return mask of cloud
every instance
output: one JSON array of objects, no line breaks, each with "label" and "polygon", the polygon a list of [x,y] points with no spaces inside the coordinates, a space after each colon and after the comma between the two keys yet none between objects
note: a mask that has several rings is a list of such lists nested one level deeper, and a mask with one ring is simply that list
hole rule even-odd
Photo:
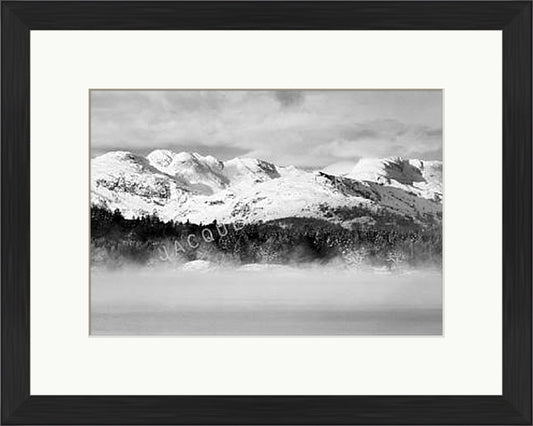
[{"label": "cloud", "polygon": [[289,107],[301,105],[304,101],[304,96],[303,92],[299,91],[283,90],[278,91],[274,91],[274,95],[276,99],[282,107]]},{"label": "cloud", "polygon": [[329,157],[331,161],[349,160],[355,157],[379,157],[399,156],[409,158],[435,159],[438,155],[439,149],[442,154],[442,129],[433,128],[423,125],[403,123],[393,119],[384,119],[355,123],[344,128],[339,136],[327,142],[317,145],[312,152],[318,157]]},{"label": "cloud", "polygon": [[223,160],[239,156],[257,157],[280,164],[319,168],[343,161],[353,161],[361,157],[409,156],[413,158],[434,159],[442,154],[442,96],[440,91],[91,91],[91,144],[93,156],[110,149],[127,150],[144,154],[158,148],[193,151],[213,155]]}]

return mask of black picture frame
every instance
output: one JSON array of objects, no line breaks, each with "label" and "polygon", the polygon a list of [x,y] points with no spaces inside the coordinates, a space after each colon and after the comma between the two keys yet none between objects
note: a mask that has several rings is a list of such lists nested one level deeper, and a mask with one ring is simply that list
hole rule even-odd
[{"label": "black picture frame", "polygon": [[[66,1],[2,1],[1,127],[1,375],[2,424],[372,424],[532,424],[531,298],[532,189],[531,50],[531,1],[471,1],[283,2]],[[30,388],[30,30],[208,30],[502,30],[503,36],[503,391],[501,396],[139,396],[31,396]]]}]

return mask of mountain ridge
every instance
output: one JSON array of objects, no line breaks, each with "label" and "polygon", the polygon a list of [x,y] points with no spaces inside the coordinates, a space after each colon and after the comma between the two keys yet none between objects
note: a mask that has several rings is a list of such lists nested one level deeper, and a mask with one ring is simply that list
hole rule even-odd
[{"label": "mountain ridge", "polygon": [[279,166],[263,160],[239,157],[222,162],[214,157],[187,152],[175,153],[169,150],[154,150],[145,157],[125,151],[113,151],[91,159],[91,204],[111,210],[119,209],[125,217],[155,214],[163,220],[188,221],[193,223],[228,222],[241,221],[248,223],[291,217],[326,218],[349,226],[360,217],[346,219],[346,214],[342,218],[333,213],[339,209],[363,209],[368,212],[384,209],[392,213],[411,218],[415,221],[433,220],[440,221],[442,213],[442,162],[393,157],[385,159],[362,159],[351,172],[341,175],[334,175],[318,171],[306,171],[293,166]]}]

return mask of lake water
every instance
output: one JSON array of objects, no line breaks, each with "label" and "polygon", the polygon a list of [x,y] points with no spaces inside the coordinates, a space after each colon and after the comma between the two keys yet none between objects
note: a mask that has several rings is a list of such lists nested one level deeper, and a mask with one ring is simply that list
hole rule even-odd
[{"label": "lake water", "polygon": [[364,272],[315,267],[299,268],[251,265],[240,269],[215,269],[198,263],[182,268],[161,270],[151,269],[124,269],[119,271],[93,270],[91,274],[91,335],[442,335],[442,275],[440,271],[412,271],[408,273]]}]

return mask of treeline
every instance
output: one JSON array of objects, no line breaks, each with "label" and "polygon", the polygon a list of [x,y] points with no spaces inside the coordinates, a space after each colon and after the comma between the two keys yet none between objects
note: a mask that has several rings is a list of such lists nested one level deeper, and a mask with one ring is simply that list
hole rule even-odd
[{"label": "treeline", "polygon": [[316,262],[321,263],[342,262],[355,267],[368,265],[395,268],[405,266],[442,266],[442,236],[440,223],[422,225],[416,222],[405,223],[405,218],[399,218],[402,226],[394,226],[389,216],[385,225],[352,224],[350,229],[325,220],[295,217],[254,224],[220,224],[215,221],[204,225],[171,221],[164,222],[154,215],[127,219],[117,210],[113,212],[93,206],[91,210],[91,257],[93,265],[103,265],[114,267],[127,263],[153,264],[163,262],[183,263],[194,260],[205,260],[223,264],[269,263],[286,264]]}]

